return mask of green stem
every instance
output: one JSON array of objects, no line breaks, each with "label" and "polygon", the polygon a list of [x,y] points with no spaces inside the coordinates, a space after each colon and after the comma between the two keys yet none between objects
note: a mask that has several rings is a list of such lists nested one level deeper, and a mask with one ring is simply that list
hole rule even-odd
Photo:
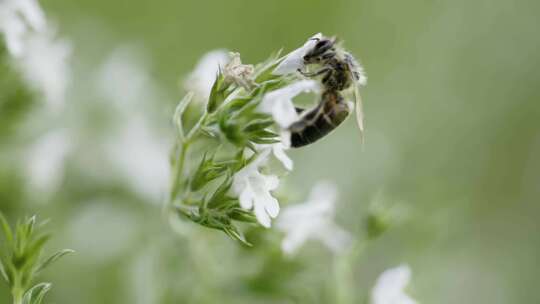
[{"label": "green stem", "polygon": [[170,198],[170,204],[172,204],[176,199],[184,184],[182,180],[184,172],[185,161],[186,157],[187,151],[190,145],[206,120],[209,114],[206,111],[199,119],[186,136],[181,143],[181,147],[179,153],[177,157],[175,174],[173,178],[172,187]]},{"label": "green stem", "polygon": [[175,174],[173,178],[172,187],[170,198],[170,203],[172,204],[176,198],[180,190],[183,183],[181,181],[184,169],[185,160],[187,151],[189,146],[189,144],[187,141],[182,143],[177,159],[176,164]]},{"label": "green stem", "polygon": [[186,137],[185,141],[188,142],[190,142],[201,128],[201,127],[205,121],[208,116],[208,112],[205,111],[204,114],[203,114],[192,128]]},{"label": "green stem", "polygon": [[14,304],[22,304],[23,302],[24,290],[21,289],[23,288],[15,287],[14,287],[12,291],[13,303]]}]

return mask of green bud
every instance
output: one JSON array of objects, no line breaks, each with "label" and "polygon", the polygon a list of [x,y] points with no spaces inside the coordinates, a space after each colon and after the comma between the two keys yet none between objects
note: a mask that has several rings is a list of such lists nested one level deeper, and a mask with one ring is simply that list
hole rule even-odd
[{"label": "green bud", "polygon": [[211,90],[209,98],[207,105],[207,112],[212,113],[223,103],[230,93],[228,90],[231,84],[226,82],[221,70],[217,75]]}]

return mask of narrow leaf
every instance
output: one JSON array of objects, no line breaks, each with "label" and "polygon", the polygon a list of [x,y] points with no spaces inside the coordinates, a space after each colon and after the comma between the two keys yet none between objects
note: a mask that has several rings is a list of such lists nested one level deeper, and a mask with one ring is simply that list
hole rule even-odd
[{"label": "narrow leaf", "polygon": [[0,272],[1,276],[5,279],[8,284],[10,283],[9,277],[8,276],[5,270],[5,268],[3,264],[3,261],[0,260]]},{"label": "narrow leaf", "polygon": [[0,223],[2,227],[6,241],[8,244],[8,246],[12,246],[13,242],[13,233],[7,221],[2,212],[0,212]]},{"label": "narrow leaf", "polygon": [[183,126],[183,122],[182,118],[185,111],[185,110],[191,101],[193,97],[194,94],[192,92],[188,92],[184,97],[178,104],[175,111],[173,118],[173,121],[178,131],[180,138],[183,140],[185,137]]},{"label": "narrow leaf", "polygon": [[23,299],[23,304],[41,304],[43,299],[45,295],[50,289],[52,285],[49,283],[39,283],[25,292]]},{"label": "narrow leaf", "polygon": [[68,254],[74,253],[76,251],[69,249],[64,249],[54,254],[45,260],[37,267],[36,272],[40,272],[41,271],[64,256]]}]

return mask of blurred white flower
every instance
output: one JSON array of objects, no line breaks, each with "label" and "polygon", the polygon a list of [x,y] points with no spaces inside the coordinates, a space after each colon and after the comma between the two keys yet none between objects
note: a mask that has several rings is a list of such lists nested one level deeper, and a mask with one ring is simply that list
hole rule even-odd
[{"label": "blurred white flower", "polygon": [[240,206],[247,210],[253,209],[255,215],[260,224],[268,229],[271,225],[271,218],[277,217],[279,210],[279,202],[274,198],[270,192],[276,189],[279,184],[279,180],[277,176],[273,175],[264,175],[259,171],[259,167],[266,161],[270,153],[270,149],[265,149],[258,155],[256,159],[236,173],[233,177],[232,191],[239,197]]},{"label": "blurred white flower", "polygon": [[210,94],[211,89],[220,68],[226,65],[230,59],[228,52],[222,49],[218,49],[207,53],[201,58],[194,69],[184,83],[185,89],[193,92],[202,99],[207,100]]},{"label": "blurred white flower", "polygon": [[128,120],[123,122],[123,126],[116,132],[112,132],[106,145],[106,151],[108,158],[115,169],[119,171],[134,191],[148,198],[151,202],[160,203],[164,195],[169,177],[169,167],[168,160],[169,146],[166,141],[160,139],[159,135],[154,133],[145,120],[132,112],[133,116]]},{"label": "blurred white flower", "polygon": [[264,113],[271,114],[276,123],[283,129],[287,129],[291,124],[299,119],[299,117],[292,100],[296,96],[304,92],[313,92],[318,93],[320,90],[320,84],[314,80],[302,80],[273,91],[266,94],[259,106],[259,110]]},{"label": "blurred white flower", "polygon": [[118,110],[131,112],[137,110],[143,112],[145,103],[149,104],[159,99],[156,86],[149,75],[147,63],[142,55],[138,53],[136,49],[128,46],[123,46],[114,50],[100,67],[97,76],[97,85],[103,95],[107,98],[109,102],[118,107]]},{"label": "blurred white flower", "polygon": [[108,139],[105,145],[105,152],[107,157],[115,170],[120,172],[133,191],[145,197],[151,202],[160,203],[165,192],[169,177],[169,166],[168,162],[169,144],[164,135],[159,132],[155,126],[160,124],[152,120],[152,114],[150,110],[153,103],[160,99],[160,94],[158,88],[149,76],[144,59],[135,50],[128,47],[122,47],[115,50],[98,70],[96,82],[99,90],[107,100],[106,106],[112,105],[115,112],[116,129],[110,131]]},{"label": "blurred white flower", "polygon": [[411,278],[411,271],[408,265],[400,265],[398,267],[386,270],[379,276],[371,294],[371,304],[416,304],[417,302],[406,294],[405,293],[405,289]]},{"label": "blurred white flower", "polygon": [[37,1],[33,0],[0,0],[0,31],[4,35],[9,53],[16,59],[15,64],[28,85],[44,95],[45,101],[50,109],[56,111],[62,108],[65,100],[65,95],[69,78],[69,66],[67,60],[71,53],[71,45],[65,41],[56,39],[54,30],[46,26],[45,16]]},{"label": "blurred white flower", "polygon": [[337,190],[334,185],[326,182],[320,182],[314,186],[307,202],[284,208],[283,212],[277,222],[277,228],[286,234],[281,244],[283,252],[288,255],[293,255],[307,240],[312,239],[319,240],[335,253],[338,253],[346,249],[351,244],[351,237],[348,232],[338,226],[333,222],[335,205],[337,197]]},{"label": "blurred white flower", "polygon": [[11,55],[16,57],[20,56],[25,48],[25,43],[24,39],[26,34],[30,31],[41,31],[45,29],[46,22],[44,14],[36,0],[0,0],[0,30],[3,34],[5,39],[7,48]]},{"label": "blurred white flower", "polygon": [[283,75],[293,73],[300,69],[304,68],[304,62],[303,58],[306,53],[312,49],[316,44],[318,39],[322,39],[322,34],[318,33],[307,40],[303,46],[293,51],[284,57],[284,58],[276,68],[274,69],[273,74],[276,75]]},{"label": "blurred white flower", "polygon": [[226,82],[233,83],[244,88],[244,89],[248,90],[254,85],[253,76],[254,69],[253,65],[241,64],[240,53],[230,52],[230,60],[223,68],[224,81]]},{"label": "blurred white flower", "polygon": [[66,91],[68,86],[70,75],[70,68],[68,60],[71,54],[72,49],[70,43],[64,40],[54,38],[54,33],[51,31],[30,33],[27,37],[25,43],[25,49],[15,62],[16,66],[30,86],[43,94],[47,106],[53,111],[58,111],[64,107]]},{"label": "blurred white flower", "polygon": [[119,257],[123,253],[127,251],[133,245],[138,233],[138,219],[129,208],[124,208],[118,207],[118,202],[107,199],[95,199],[91,201],[83,202],[83,207],[71,216],[67,231],[70,242],[76,251],[85,257],[84,261],[89,261],[95,263],[99,263]]},{"label": "blurred white flower", "polygon": [[64,163],[65,159],[72,147],[68,133],[64,130],[54,130],[44,135],[27,151],[26,172],[26,178],[31,189],[40,193],[51,193],[57,190],[63,180],[64,172]]}]

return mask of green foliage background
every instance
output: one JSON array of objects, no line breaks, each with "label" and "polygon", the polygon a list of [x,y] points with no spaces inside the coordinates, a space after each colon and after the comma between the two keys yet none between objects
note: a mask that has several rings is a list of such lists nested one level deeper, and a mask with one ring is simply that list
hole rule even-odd
[{"label": "green foliage background", "polygon": [[[354,285],[362,299],[382,270],[406,261],[413,269],[412,295],[423,303],[536,303],[540,298],[534,287],[538,285],[540,169],[540,108],[538,87],[540,76],[539,2],[535,1],[425,1],[421,0],[401,1],[253,1],[45,0],[41,2],[49,18],[57,21],[60,34],[73,40],[75,81],[85,80],[77,71],[100,60],[119,45],[130,44],[143,48],[151,60],[152,78],[162,85],[167,96],[155,102],[155,109],[166,121],[183,93],[178,84],[203,53],[219,47],[241,52],[244,62],[260,62],[278,48],[293,49],[315,32],[339,36],[364,65],[369,79],[364,95],[367,132],[364,146],[360,146],[353,119],[311,148],[291,151],[296,168],[287,180],[288,190],[300,201],[318,179],[335,180],[341,191],[338,221],[359,236],[362,231],[361,221],[371,200],[381,193],[385,199],[402,203],[410,213],[407,221],[393,228],[372,244],[358,263],[352,266]],[[242,249],[222,234],[193,226],[190,238],[175,237],[163,217],[158,203],[150,204],[118,183],[101,183],[70,166],[60,191],[46,204],[24,191],[17,157],[19,141],[8,136],[15,123],[31,105],[26,93],[11,85],[14,75],[2,65],[0,72],[0,207],[10,220],[32,212],[52,219],[50,226],[55,235],[51,248],[74,248],[77,252],[43,274],[55,285],[46,303],[152,303],[153,293],[160,294],[160,303],[331,303],[331,257],[314,244],[308,245],[296,260],[287,261],[265,248]],[[136,237],[116,258],[95,260],[71,244],[70,221],[93,198],[104,198],[121,214],[128,215],[138,223]],[[93,100],[84,96],[84,85],[76,85],[67,103],[84,107]],[[0,284],[0,304],[9,302],[6,287]],[[99,125],[98,117],[89,113],[87,125]],[[100,229],[100,219],[95,217],[96,235],[108,233]],[[18,104],[7,104],[7,95],[18,99]],[[293,274],[299,269],[303,276]]]}]

